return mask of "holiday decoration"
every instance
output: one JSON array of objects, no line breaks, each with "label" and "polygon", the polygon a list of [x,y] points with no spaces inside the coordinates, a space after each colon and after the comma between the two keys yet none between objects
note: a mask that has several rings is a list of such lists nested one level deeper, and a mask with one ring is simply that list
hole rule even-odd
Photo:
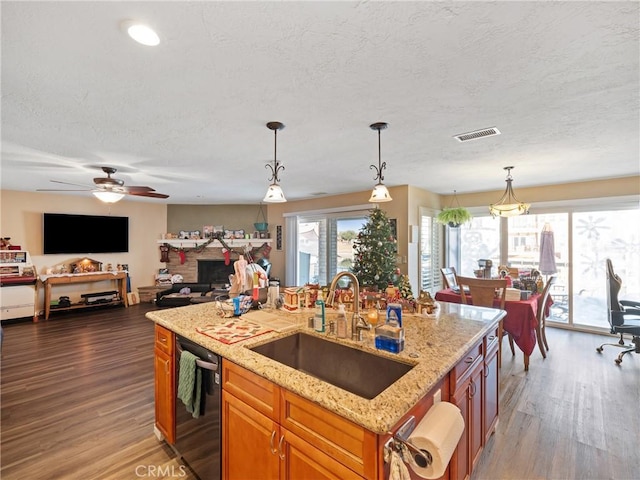
[{"label": "holiday decoration", "polygon": [[405,299],[414,300],[414,296],[413,295],[411,286],[408,275],[401,275],[398,287],[400,292],[400,296]]},{"label": "holiday decoration", "polygon": [[384,290],[392,279],[395,270],[396,240],[392,234],[390,222],[384,211],[376,208],[369,214],[367,223],[362,228],[354,242],[354,264],[351,271],[357,278],[362,287],[372,287],[377,286],[380,290]]}]

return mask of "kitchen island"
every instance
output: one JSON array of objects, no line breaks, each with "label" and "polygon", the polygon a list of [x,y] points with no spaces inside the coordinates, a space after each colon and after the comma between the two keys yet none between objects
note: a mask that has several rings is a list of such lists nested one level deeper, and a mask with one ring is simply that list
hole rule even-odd
[{"label": "kitchen island", "polygon": [[[435,316],[404,315],[405,345],[404,351],[397,355],[373,349],[373,334],[361,343],[338,339],[326,333],[318,333],[307,327],[307,321],[312,312],[290,313],[283,311],[271,312],[279,317],[290,321],[292,325],[284,331],[267,333],[230,345],[196,331],[229,319],[218,318],[214,302],[184,307],[150,312],[146,316],[158,325],[179,335],[190,339],[223,357],[223,365],[228,362],[273,385],[354,424],[371,433],[374,438],[368,445],[374,445],[373,457],[377,466],[372,473],[348,466],[365,478],[382,478],[382,446],[391,431],[395,431],[410,412],[415,412],[418,422],[437,398],[454,402],[462,409],[465,421],[474,421],[478,426],[466,425],[463,451],[457,451],[454,455],[457,466],[452,469],[447,478],[463,478],[468,475],[484,444],[484,436],[492,432],[497,421],[497,357],[498,340],[497,336],[498,324],[506,313],[500,310],[456,304],[441,303]],[[290,335],[298,331],[302,331],[410,364],[413,368],[380,394],[368,400],[270,359],[249,349],[277,338]],[[492,415],[484,415],[485,404],[475,405],[472,398],[478,388],[492,397],[488,406]],[[329,310],[328,321],[335,313]],[[485,418],[494,420],[485,425]],[[246,317],[251,319],[251,311]]]}]

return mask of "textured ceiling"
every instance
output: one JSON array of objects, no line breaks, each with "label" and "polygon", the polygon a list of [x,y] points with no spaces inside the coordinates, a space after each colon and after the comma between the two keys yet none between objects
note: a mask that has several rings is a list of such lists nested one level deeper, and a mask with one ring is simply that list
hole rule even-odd
[{"label": "textured ceiling", "polygon": [[[285,165],[280,182],[289,200],[371,189],[375,181],[370,165],[378,162],[377,133],[368,127],[379,120],[390,124],[381,137],[382,161],[386,161],[385,182],[388,186],[409,184],[442,194],[504,189],[504,166],[513,165],[514,188],[633,175],[640,173],[639,42],[639,2],[18,2],[1,1],[2,135],[1,188],[28,191],[60,187],[49,180],[88,184],[102,173],[97,166],[112,165],[127,185],[148,185],[171,198],[149,201],[192,204],[260,202],[271,174],[264,165],[273,161],[273,134],[264,124],[281,120],[287,127],[278,134],[278,159]],[[161,44],[154,48],[136,44],[119,29],[125,19],[145,20],[160,34]],[[461,143],[452,137],[458,133],[496,126],[502,135]]]}]

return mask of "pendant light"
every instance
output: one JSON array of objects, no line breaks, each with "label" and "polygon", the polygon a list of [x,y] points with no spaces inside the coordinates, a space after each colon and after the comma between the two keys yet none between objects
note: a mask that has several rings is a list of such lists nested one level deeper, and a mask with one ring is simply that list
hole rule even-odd
[{"label": "pendant light", "polygon": [[381,162],[381,151],[380,144],[381,130],[386,129],[389,125],[383,122],[379,122],[370,125],[370,128],[378,131],[378,166],[370,165],[370,168],[376,170],[376,177],[373,179],[379,182],[374,186],[369,202],[375,203],[384,202],[388,202],[392,200],[389,192],[386,186],[381,182],[385,179],[382,173],[386,166],[386,162]]},{"label": "pendant light", "polygon": [[269,122],[265,125],[274,132],[274,165],[267,164],[265,167],[271,169],[272,174],[269,180],[271,183],[263,200],[263,202],[270,203],[283,203],[287,201],[282,190],[279,184],[279,179],[278,174],[280,170],[284,170],[285,167],[277,161],[277,132],[285,127],[281,122]]},{"label": "pendant light", "polygon": [[507,185],[505,192],[498,202],[490,205],[490,212],[493,217],[499,216],[504,217],[511,217],[529,213],[530,204],[519,201],[514,194],[512,187],[512,182],[513,180],[510,171],[515,167],[509,166],[503,168],[508,171],[506,179]]}]

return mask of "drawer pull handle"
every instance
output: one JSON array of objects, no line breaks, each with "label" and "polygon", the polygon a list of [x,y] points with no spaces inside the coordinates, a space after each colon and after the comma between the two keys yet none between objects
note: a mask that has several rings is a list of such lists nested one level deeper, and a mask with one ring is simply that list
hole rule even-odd
[{"label": "drawer pull handle", "polygon": [[488,339],[490,341],[492,341],[497,337],[493,335],[489,336]]},{"label": "drawer pull handle", "polygon": [[468,364],[471,364],[473,362],[474,358],[474,357],[469,356],[471,357],[467,357],[464,362]]},{"label": "drawer pull handle", "polygon": [[283,451],[284,434],[280,438],[278,446],[279,456],[280,459],[283,460],[285,459],[285,455]]},{"label": "drawer pull handle", "polygon": [[473,397],[475,396],[477,389],[476,385],[474,381],[472,381],[470,385],[470,396]]},{"label": "drawer pull handle", "polygon": [[276,431],[274,430],[271,435],[270,440],[270,451],[272,454],[276,454],[277,452],[276,447],[275,449],[274,440],[276,435]]}]

